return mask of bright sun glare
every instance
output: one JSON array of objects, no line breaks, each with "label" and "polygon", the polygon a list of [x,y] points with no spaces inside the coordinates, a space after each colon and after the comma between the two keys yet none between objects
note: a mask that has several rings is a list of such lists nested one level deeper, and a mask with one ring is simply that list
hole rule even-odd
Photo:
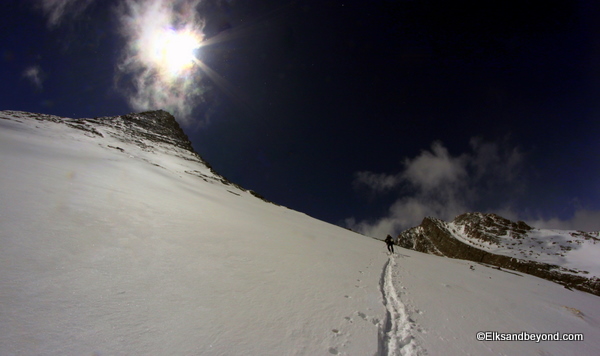
[{"label": "bright sun glare", "polygon": [[185,30],[177,31],[170,29],[166,29],[156,33],[153,39],[151,52],[155,63],[164,73],[174,77],[189,69],[193,66],[196,59],[194,51],[200,47],[201,37],[192,31]]}]

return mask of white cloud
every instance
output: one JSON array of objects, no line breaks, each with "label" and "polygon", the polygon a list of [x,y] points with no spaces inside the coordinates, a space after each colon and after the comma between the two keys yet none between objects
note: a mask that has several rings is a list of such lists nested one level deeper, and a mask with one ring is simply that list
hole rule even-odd
[{"label": "white cloud", "polygon": [[[114,80],[116,89],[125,96],[130,106],[135,110],[144,110],[163,109],[169,111],[183,124],[190,124],[190,117],[194,108],[201,104],[205,89],[201,83],[202,73],[199,62],[194,64],[195,57],[190,50],[188,65],[182,64],[185,54],[172,44],[178,40],[165,39],[164,33],[177,33],[176,39],[197,39],[201,43],[204,22],[197,8],[204,0],[119,0],[112,13],[117,17],[125,44],[118,63]],[[56,27],[67,19],[75,19],[87,9],[95,0],[33,0],[46,16],[50,27]],[[39,86],[41,81],[34,71],[26,72],[26,77]],[[160,49],[156,49],[161,41],[168,43]],[[198,126],[204,122],[195,122]],[[190,36],[179,36],[185,34]]]},{"label": "white cloud", "polygon": [[479,138],[471,138],[470,145],[474,153],[470,163],[473,167],[475,178],[480,180],[490,176],[502,177],[502,181],[515,182],[520,174],[524,158],[522,153],[517,147],[512,147],[506,142],[501,143],[485,142]]},{"label": "white cloud", "polygon": [[377,193],[387,191],[397,186],[401,181],[401,177],[397,175],[378,174],[366,171],[356,172],[354,183],[355,187],[365,186]]},{"label": "white cloud", "polygon": [[126,46],[118,66],[118,73],[115,80],[117,88],[126,95],[131,106],[136,110],[164,109],[170,112],[184,124],[189,124],[190,115],[194,109],[201,101],[204,88],[200,85],[201,69],[196,65],[185,71],[165,74],[164,67],[156,61],[156,54],[152,53],[157,34],[169,30],[184,31],[200,35],[204,24],[196,8],[202,0],[181,0],[177,1],[159,0],[124,0],[116,10],[121,26],[121,32],[126,42]]},{"label": "white cloud", "polygon": [[394,235],[406,229],[420,224],[424,217],[429,216],[433,216],[448,220],[453,218],[463,212],[465,208],[461,204],[460,200],[453,199],[445,204],[438,201],[432,201],[420,196],[406,197],[400,198],[394,203],[390,207],[386,216],[377,219],[357,222],[355,218],[349,218],[345,220],[346,227],[372,237],[384,239],[386,235],[390,234]]},{"label": "white cloud", "polygon": [[355,178],[353,183],[356,188],[365,186],[375,193],[381,193],[389,191],[404,183],[408,183],[423,193],[429,193],[453,185],[460,184],[466,175],[465,157],[451,157],[445,147],[439,142],[434,142],[431,147],[431,151],[422,151],[418,156],[413,159],[405,159],[403,164],[405,168],[402,172],[394,174],[376,173],[365,171],[355,173]]},{"label": "white cloud", "polygon": [[458,157],[451,157],[446,149],[441,142],[434,142],[431,147],[431,151],[422,151],[420,155],[413,160],[407,159],[404,160],[405,169],[402,175],[404,179],[422,191],[428,191],[442,187],[459,183],[463,180],[466,175],[466,164],[464,156]]},{"label": "white cloud", "polygon": [[[519,215],[512,198],[526,191],[526,181],[522,179],[526,158],[519,148],[511,146],[508,141],[496,142],[486,142],[478,138],[470,139],[471,152],[456,156],[452,156],[441,142],[434,142],[429,150],[423,151],[413,159],[406,158],[401,171],[394,174],[363,172],[355,174],[354,187],[366,187],[379,194],[384,193],[398,194],[396,201],[390,206],[384,216],[369,220],[358,221],[354,218],[345,219],[346,226],[369,236],[382,238],[389,234],[395,235],[408,228],[419,225],[424,217],[430,216],[449,221],[458,215],[471,211],[492,212],[512,220],[524,220],[533,227],[569,230],[600,231],[600,212],[583,208],[576,203],[574,216],[569,219],[552,218],[548,219],[537,218],[529,219]],[[402,189],[391,189],[402,186]]]},{"label": "white cloud", "polygon": [[27,79],[40,91],[43,87],[43,73],[40,67],[36,65],[37,66],[32,66],[27,68],[23,73],[23,77]]},{"label": "white cloud", "polygon": [[372,220],[358,222],[352,218],[345,220],[348,227],[370,236],[383,237],[390,233],[396,234],[405,229],[419,224],[425,216],[430,216],[450,220],[462,213],[477,209],[491,209],[509,211],[510,201],[498,199],[497,194],[503,195],[508,191],[514,191],[522,185],[518,179],[518,173],[523,162],[522,155],[517,148],[510,148],[505,144],[486,142],[474,138],[471,142],[472,152],[456,156],[452,156],[441,142],[434,142],[430,150],[422,151],[417,157],[404,159],[402,170],[395,174],[380,174],[369,172],[360,172],[355,175],[354,186],[365,186],[379,193],[390,191],[392,187],[404,185],[404,189],[397,190],[399,196],[389,208],[385,216]]},{"label": "white cloud", "polygon": [[48,19],[48,25],[51,27],[57,27],[66,16],[76,17],[84,11],[94,0],[37,0],[38,5],[46,15]]},{"label": "white cloud", "polygon": [[576,211],[571,219],[565,220],[557,218],[545,219],[538,219],[528,220],[527,223],[531,226],[538,228],[556,229],[563,230],[600,231],[600,211],[596,211],[583,209]]}]

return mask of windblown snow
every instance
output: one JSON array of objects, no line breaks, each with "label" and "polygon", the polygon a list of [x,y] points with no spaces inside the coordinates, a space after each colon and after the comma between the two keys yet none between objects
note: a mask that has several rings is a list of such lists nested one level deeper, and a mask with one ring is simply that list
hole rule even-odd
[{"label": "windblown snow", "polygon": [[[534,277],[496,270],[465,261],[447,259],[398,248],[396,255],[388,256],[383,243],[262,200],[240,188],[224,182],[190,152],[164,142],[150,142],[142,136],[130,137],[115,126],[86,123],[86,130],[74,128],[70,119],[39,120],[36,114],[0,111],[0,355],[367,355],[600,354],[600,298],[583,292],[567,290],[557,284]],[[477,331],[584,334],[584,341],[477,341]]]}]

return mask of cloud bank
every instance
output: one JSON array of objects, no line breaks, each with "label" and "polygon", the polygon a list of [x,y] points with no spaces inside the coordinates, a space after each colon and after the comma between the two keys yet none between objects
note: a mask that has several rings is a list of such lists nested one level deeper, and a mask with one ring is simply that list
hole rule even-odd
[{"label": "cloud bank", "polygon": [[557,218],[552,218],[548,220],[544,219],[535,219],[527,222],[532,226],[542,228],[565,230],[600,231],[600,211],[595,211],[586,209],[576,210],[572,219],[564,220]]},{"label": "cloud bank", "polygon": [[446,220],[450,220],[464,212],[482,209],[509,212],[511,201],[502,198],[520,191],[523,184],[519,179],[525,157],[518,148],[512,148],[505,144],[486,142],[475,138],[470,141],[471,152],[453,156],[441,142],[434,142],[429,150],[425,150],[412,159],[407,158],[403,160],[401,171],[395,174],[385,174],[369,172],[356,172],[354,183],[355,187],[365,187],[375,194],[397,194],[398,198],[389,208],[385,216],[372,220],[360,221],[350,218],[346,220],[347,227],[370,236],[383,237],[390,233],[396,234],[403,230],[419,224],[425,216],[431,216]]},{"label": "cloud bank", "polygon": [[[470,152],[452,156],[442,142],[434,142],[429,150],[425,150],[412,159],[404,158],[400,172],[393,174],[376,173],[365,171],[355,173],[353,185],[358,189],[366,189],[374,195],[395,194],[397,199],[388,207],[386,215],[374,219],[358,221],[352,217],[345,220],[346,227],[369,236],[382,238],[389,234],[395,235],[408,228],[419,225],[424,217],[430,216],[449,221],[460,214],[473,211],[495,213],[512,220],[524,220],[533,227],[550,229],[596,231],[600,230],[600,212],[575,206],[573,217],[567,219],[553,218],[542,218],[528,212],[525,216],[517,209],[527,190],[527,180],[525,172],[527,167],[526,156],[518,147],[512,147],[508,141],[498,142],[486,142],[478,138],[472,138],[470,142]],[[526,212],[532,210],[528,207],[522,211]]]}]

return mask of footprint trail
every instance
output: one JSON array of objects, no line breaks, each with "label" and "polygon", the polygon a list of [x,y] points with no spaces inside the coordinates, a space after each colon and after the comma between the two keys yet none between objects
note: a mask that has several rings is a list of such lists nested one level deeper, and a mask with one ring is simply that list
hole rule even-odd
[{"label": "footprint trail", "polygon": [[397,292],[393,282],[393,268],[397,265],[392,254],[385,266],[380,282],[380,286],[383,299],[383,303],[386,309],[386,314],[379,331],[379,336],[378,355],[382,356],[411,355],[422,355],[426,354],[422,348],[417,343],[413,334],[415,325],[410,319],[406,306],[402,302]]}]

